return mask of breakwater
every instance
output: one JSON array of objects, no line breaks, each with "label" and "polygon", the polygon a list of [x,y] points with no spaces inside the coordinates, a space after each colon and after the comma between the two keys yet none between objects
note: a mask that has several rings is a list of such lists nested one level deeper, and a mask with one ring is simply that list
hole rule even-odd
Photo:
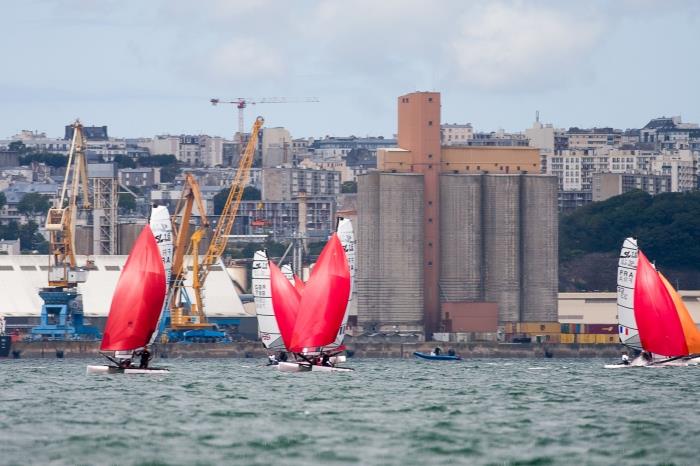
[{"label": "breakwater", "polygon": [[[414,351],[429,352],[438,345],[445,351],[450,347],[464,358],[572,358],[619,357],[624,348],[618,344],[543,344],[533,343],[515,344],[484,342],[458,343],[430,342],[411,343],[389,342],[348,343],[347,348],[357,358],[412,358]],[[266,356],[267,352],[259,342],[236,342],[227,344],[216,344],[198,343],[186,344],[180,343],[158,344],[153,348],[154,357],[159,358],[261,358]],[[44,342],[14,342],[11,351],[18,352],[19,358],[55,358],[59,355],[66,358],[92,358],[99,357],[99,342],[89,342],[73,341],[69,342],[48,341]]]}]

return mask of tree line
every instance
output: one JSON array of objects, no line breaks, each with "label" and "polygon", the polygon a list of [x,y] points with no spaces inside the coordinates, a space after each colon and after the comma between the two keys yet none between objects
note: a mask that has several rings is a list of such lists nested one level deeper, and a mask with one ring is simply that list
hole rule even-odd
[{"label": "tree line", "polygon": [[680,193],[664,193],[653,196],[642,191],[633,191],[603,201],[590,204],[560,218],[560,231],[559,250],[561,262],[570,261],[583,254],[598,252],[603,253],[619,252],[623,240],[630,236],[637,238],[639,246],[650,259],[668,267],[679,267],[700,270],[700,191],[695,191]]}]

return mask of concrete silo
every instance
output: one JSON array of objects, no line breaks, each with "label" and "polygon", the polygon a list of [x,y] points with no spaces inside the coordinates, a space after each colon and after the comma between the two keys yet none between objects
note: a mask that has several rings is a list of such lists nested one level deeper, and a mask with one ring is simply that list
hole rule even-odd
[{"label": "concrete silo", "polygon": [[499,322],[520,322],[521,288],[520,281],[521,271],[520,248],[520,189],[521,175],[512,175],[488,174],[483,176],[483,220],[484,252],[483,276],[485,301],[496,302],[499,308]]},{"label": "concrete silo", "polygon": [[536,175],[524,175],[522,179],[521,195],[522,261],[521,267],[522,299],[521,322],[556,322],[558,318],[557,307],[558,272],[558,241],[557,180],[556,176]]},{"label": "concrete silo", "polygon": [[440,178],[440,234],[441,242],[440,296],[442,302],[453,302],[458,301],[475,302],[483,300],[482,268],[483,238],[482,233],[482,174],[442,174]]},{"label": "concrete silo", "polygon": [[358,178],[357,219],[357,267],[355,280],[358,315],[358,323],[370,327],[381,320],[380,311],[377,300],[377,281],[380,273],[379,256],[379,230],[380,226],[379,215],[379,190],[380,172],[372,172]]}]

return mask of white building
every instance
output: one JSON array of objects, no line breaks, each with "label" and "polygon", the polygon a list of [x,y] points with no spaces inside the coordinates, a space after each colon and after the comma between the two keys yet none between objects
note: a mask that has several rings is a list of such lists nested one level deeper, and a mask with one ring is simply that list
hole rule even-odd
[{"label": "white building", "polygon": [[652,173],[671,175],[672,192],[683,192],[697,189],[697,171],[698,153],[685,149],[684,150],[664,151],[651,162]]},{"label": "white building", "polygon": [[291,163],[293,158],[293,142],[290,134],[288,130],[282,127],[277,127],[273,128],[264,128],[262,131],[262,139],[261,143],[262,153],[262,168],[274,167],[285,164]]},{"label": "white building", "polygon": [[455,145],[464,145],[469,140],[474,139],[474,131],[470,122],[465,124],[441,124],[441,143],[446,146]]}]

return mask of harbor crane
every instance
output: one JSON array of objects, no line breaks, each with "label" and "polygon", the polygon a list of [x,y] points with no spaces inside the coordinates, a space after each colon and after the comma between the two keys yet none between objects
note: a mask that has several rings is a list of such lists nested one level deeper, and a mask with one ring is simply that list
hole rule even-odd
[{"label": "harbor crane", "polygon": [[[82,267],[77,265],[75,246],[75,230],[79,208],[86,210],[91,209],[86,158],[86,140],[81,122],[77,119],[73,126],[73,133],[67,162],[66,171],[59,197],[55,199],[52,207],[48,210],[45,227],[49,234],[48,287],[43,288],[38,292],[44,303],[41,310],[40,325],[32,329],[32,335],[37,338],[67,339],[88,337],[96,338],[100,335],[96,328],[83,324],[82,298],[77,289],[77,285],[86,281],[89,265]],[[82,194],[79,205],[78,198]]]},{"label": "harbor crane", "polygon": [[231,104],[236,105],[238,112],[238,142],[242,144],[244,131],[244,109],[249,105],[276,103],[310,103],[319,102],[318,97],[309,97],[298,99],[289,99],[282,97],[252,98],[239,97],[232,100],[223,100],[216,98],[210,99],[211,104],[215,106],[219,104]]},{"label": "harbor crane", "polygon": [[[196,180],[191,174],[186,175],[185,187],[173,219],[173,225],[179,224],[175,237],[175,254],[173,262],[173,280],[170,305],[171,328],[176,332],[211,329],[211,325],[207,323],[203,295],[206,279],[213,266],[219,261],[225,250],[245,188],[248,182],[260,131],[264,122],[263,117],[257,117],[251,131],[251,136],[242,155],[228,194],[226,202],[218,219],[206,251],[200,260],[199,252],[200,244],[209,229],[209,224]],[[184,287],[186,272],[184,264],[184,255],[192,255],[192,287],[195,301],[191,303]],[[200,224],[191,236],[188,245],[186,240],[194,203],[200,214]],[[177,222],[178,213],[182,211],[182,218]]]}]

